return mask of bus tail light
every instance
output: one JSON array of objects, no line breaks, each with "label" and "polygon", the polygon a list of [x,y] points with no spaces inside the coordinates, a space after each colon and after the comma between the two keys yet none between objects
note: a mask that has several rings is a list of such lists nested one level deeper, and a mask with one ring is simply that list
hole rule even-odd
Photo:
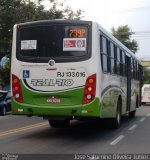
[{"label": "bus tail light", "polygon": [[83,104],[85,104],[89,103],[95,98],[96,88],[96,74],[94,74],[92,75],[87,78],[84,90],[83,99]]},{"label": "bus tail light", "polygon": [[12,75],[12,91],[14,99],[18,102],[22,103],[23,101],[22,93],[20,83],[20,81],[18,77],[14,75]]}]

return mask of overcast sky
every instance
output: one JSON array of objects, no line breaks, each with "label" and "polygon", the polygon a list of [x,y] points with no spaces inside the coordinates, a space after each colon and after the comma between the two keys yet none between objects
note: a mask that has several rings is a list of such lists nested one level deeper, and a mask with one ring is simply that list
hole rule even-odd
[{"label": "overcast sky", "polygon": [[137,33],[132,37],[139,42],[139,51],[135,54],[140,58],[150,58],[150,0],[66,0],[66,4],[67,4],[74,10],[80,9],[85,12],[83,14],[85,20],[92,20],[96,21],[100,24],[107,30],[110,32],[110,29],[113,27],[117,28],[120,25],[129,25],[129,26],[133,32]]}]

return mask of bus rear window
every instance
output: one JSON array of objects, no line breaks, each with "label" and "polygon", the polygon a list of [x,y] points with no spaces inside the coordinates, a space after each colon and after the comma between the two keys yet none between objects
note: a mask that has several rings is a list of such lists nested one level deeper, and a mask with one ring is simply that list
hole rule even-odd
[{"label": "bus rear window", "polygon": [[53,59],[65,61],[74,61],[76,58],[79,62],[79,59],[86,59],[86,57],[89,57],[89,50],[88,46],[89,42],[89,26],[87,25],[67,25],[69,26],[63,25],[56,25],[50,24],[52,25],[36,25],[20,26],[18,27],[17,38],[17,57],[19,60],[26,61],[31,61],[35,60],[41,62],[45,59],[46,63],[48,59],[53,58]]}]

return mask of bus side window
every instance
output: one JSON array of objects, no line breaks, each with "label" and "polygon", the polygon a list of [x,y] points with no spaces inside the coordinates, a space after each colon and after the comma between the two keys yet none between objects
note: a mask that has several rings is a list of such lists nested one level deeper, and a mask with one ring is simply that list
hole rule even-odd
[{"label": "bus side window", "polygon": [[115,65],[116,67],[115,62],[115,47],[113,43],[110,43],[110,55],[111,59],[110,57],[111,61],[111,66],[110,64],[111,68],[110,66],[111,70],[110,68],[111,73],[115,73],[115,67],[116,69]]},{"label": "bus side window", "polygon": [[117,73],[117,46],[114,46],[114,60],[115,66],[114,71],[116,75]]},{"label": "bus side window", "polygon": [[126,76],[126,55],[124,51],[122,53],[122,60],[123,72],[123,76]]},{"label": "bus side window", "polygon": [[101,34],[100,39],[100,46],[101,58],[101,62],[102,68],[104,72],[108,72],[108,60],[107,45],[107,39],[103,36]]},{"label": "bus side window", "polygon": [[133,76],[135,80],[136,78],[136,60],[134,58],[133,63],[134,61],[133,68]]},{"label": "bus side window", "polygon": [[134,74],[136,81],[137,79],[137,62],[138,61],[134,60],[135,63],[134,64],[135,71]]},{"label": "bus side window", "polygon": [[107,56],[108,63],[107,61],[108,65],[107,64],[108,67],[107,72],[111,72],[111,53],[110,42],[107,38],[107,50],[108,58]]},{"label": "bus side window", "polygon": [[131,71],[132,79],[134,79],[134,60],[135,59],[131,58]]},{"label": "bus side window", "polygon": [[138,63],[136,63],[137,67],[136,70],[137,68],[136,73],[136,80],[139,80],[139,67]]},{"label": "bus side window", "polygon": [[120,50],[117,46],[117,74],[120,75]]},{"label": "bus side window", "polygon": [[124,51],[120,50],[120,75],[124,76],[123,75],[123,52]]}]

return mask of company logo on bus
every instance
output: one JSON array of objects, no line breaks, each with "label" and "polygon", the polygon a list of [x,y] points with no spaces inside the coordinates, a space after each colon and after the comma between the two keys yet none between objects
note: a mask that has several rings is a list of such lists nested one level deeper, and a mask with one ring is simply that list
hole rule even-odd
[{"label": "company logo on bus", "polygon": [[48,61],[50,62],[48,62],[50,66],[54,66],[55,65],[55,61],[52,59],[50,60]]},{"label": "company logo on bus", "polygon": [[32,85],[35,86],[72,86],[74,83],[75,82],[71,79],[55,79],[57,80],[53,79],[32,79],[31,82]]}]

